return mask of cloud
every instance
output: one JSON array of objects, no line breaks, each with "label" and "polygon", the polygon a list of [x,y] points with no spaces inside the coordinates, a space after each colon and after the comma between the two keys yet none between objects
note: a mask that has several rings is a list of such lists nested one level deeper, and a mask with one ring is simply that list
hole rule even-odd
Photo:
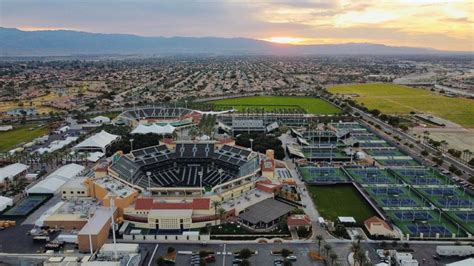
[{"label": "cloud", "polygon": [[304,39],[305,43],[332,42],[377,42],[390,45],[420,46],[451,50],[473,50],[474,28],[473,7],[469,0],[465,1],[455,0],[446,1],[440,0],[372,0],[360,1],[338,0],[269,0],[263,1],[241,0],[133,0],[0,0],[0,24],[5,27],[67,29],[74,29],[93,32],[116,33],[129,33],[147,36],[195,36],[246,37],[264,39],[279,37],[288,37]]}]

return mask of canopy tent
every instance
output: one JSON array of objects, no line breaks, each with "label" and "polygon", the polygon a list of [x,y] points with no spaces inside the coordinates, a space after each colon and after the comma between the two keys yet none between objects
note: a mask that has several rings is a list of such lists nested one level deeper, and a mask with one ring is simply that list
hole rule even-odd
[{"label": "canopy tent", "polygon": [[13,200],[10,198],[2,196],[0,196],[0,212],[4,211],[8,206],[12,206],[13,204]]},{"label": "canopy tent", "polygon": [[105,153],[108,146],[115,141],[120,138],[118,135],[114,135],[102,130],[101,132],[94,135],[88,138],[75,146],[74,146],[73,150],[78,151],[100,151],[104,153]]},{"label": "canopy tent", "polygon": [[175,131],[175,127],[169,124],[162,126],[155,124],[148,125],[140,124],[130,133],[135,134],[147,134],[149,133],[161,135],[171,134]]},{"label": "canopy tent", "polygon": [[27,190],[27,194],[53,194],[57,192],[66,182],[75,177],[79,175],[86,167],[76,164],[69,164],[64,166],[63,166],[55,171],[49,175],[44,179],[28,189]]},{"label": "canopy tent", "polygon": [[13,163],[15,164],[8,165],[4,167],[0,168],[0,183],[4,182],[5,179],[8,178],[12,179],[13,178],[17,176],[26,171],[29,167],[29,166],[24,164],[18,163]]}]

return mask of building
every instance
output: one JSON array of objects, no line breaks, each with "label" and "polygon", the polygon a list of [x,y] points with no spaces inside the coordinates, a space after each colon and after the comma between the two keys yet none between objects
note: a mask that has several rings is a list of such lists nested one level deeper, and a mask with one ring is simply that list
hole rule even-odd
[{"label": "building", "polygon": [[397,252],[396,254],[395,252],[394,258],[396,262],[396,265],[401,266],[418,266],[419,264],[417,260],[413,259],[413,257],[411,253],[405,252]]},{"label": "building", "polygon": [[26,190],[28,194],[55,194],[59,192],[62,186],[66,184],[67,182],[80,175],[84,171],[85,167],[77,164],[71,163],[73,164],[68,164],[63,166],[59,168],[42,180]]},{"label": "building", "polygon": [[115,179],[108,176],[103,176],[105,177],[101,177],[90,179],[86,179],[84,185],[88,188],[88,192],[90,196],[95,198],[102,203],[105,207],[109,207],[112,200],[114,205],[117,209],[117,213],[118,217],[123,217],[124,209],[128,207],[133,204],[136,200],[138,196],[138,191],[129,186],[122,183]]},{"label": "building", "polygon": [[13,200],[10,198],[2,196],[0,196],[0,212],[4,211],[7,208],[12,206],[13,204]]},{"label": "building", "polygon": [[256,204],[251,206],[238,215],[238,220],[244,225],[252,229],[269,229],[277,225],[280,220],[294,209],[294,207],[285,203],[272,199],[267,199]]},{"label": "building", "polygon": [[8,165],[4,167],[0,168],[0,184],[4,183],[7,178],[10,182],[11,181],[18,178],[22,176],[25,176],[29,167],[29,166],[24,164],[18,163],[13,163],[15,164]]},{"label": "building", "polygon": [[88,187],[84,184],[87,179],[87,177],[80,177],[69,180],[61,189],[61,195],[62,199],[68,199],[85,197],[89,197],[89,191]]},{"label": "building", "polygon": [[374,216],[364,221],[364,225],[370,235],[377,237],[384,237],[391,238],[396,237],[395,231],[389,226],[387,222],[376,216]]},{"label": "building", "polygon": [[66,230],[78,230],[82,229],[87,222],[91,214],[94,213],[98,206],[96,202],[89,198],[83,198],[79,199],[73,199],[59,202],[44,212],[35,222],[35,226],[40,227],[45,226]]},{"label": "building", "polygon": [[109,118],[105,116],[98,116],[91,119],[92,124],[93,123],[100,124],[106,124],[111,122],[110,118]]},{"label": "building", "polygon": [[446,264],[446,266],[470,266],[474,265],[474,258],[466,258],[468,259],[464,259],[456,262]]},{"label": "building", "polygon": [[101,248],[103,244],[107,241],[109,233],[112,223],[112,217],[116,220],[117,214],[117,208],[113,207],[99,207],[95,212],[92,217],[82,228],[78,233],[78,246],[80,252],[90,252],[91,248],[95,251]]},{"label": "building", "polygon": [[296,229],[296,230],[300,229],[304,229],[309,230],[311,227],[311,221],[308,215],[304,214],[297,214],[293,215],[290,215],[287,220],[287,224],[289,229]]},{"label": "building", "polygon": [[103,153],[106,153],[106,151],[109,146],[120,138],[118,135],[114,135],[102,130],[102,131],[86,139],[72,148],[74,149],[72,150],[77,151],[92,152],[99,151]]}]

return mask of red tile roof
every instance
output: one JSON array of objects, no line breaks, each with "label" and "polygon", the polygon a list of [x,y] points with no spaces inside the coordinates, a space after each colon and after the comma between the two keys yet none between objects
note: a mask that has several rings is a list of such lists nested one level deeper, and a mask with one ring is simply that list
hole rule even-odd
[{"label": "red tile roof", "polygon": [[311,222],[308,216],[306,215],[292,215],[288,217],[287,222],[288,226],[302,226],[311,225]]},{"label": "red tile roof", "polygon": [[140,210],[163,209],[202,209],[210,209],[210,198],[202,198],[194,199],[190,202],[191,201],[181,202],[157,202],[152,198],[138,198],[135,204],[135,209]]},{"label": "red tile roof", "polygon": [[369,229],[373,223],[379,223],[387,229],[390,230],[392,230],[388,224],[383,220],[380,218],[376,216],[374,216],[364,221],[365,226]]}]

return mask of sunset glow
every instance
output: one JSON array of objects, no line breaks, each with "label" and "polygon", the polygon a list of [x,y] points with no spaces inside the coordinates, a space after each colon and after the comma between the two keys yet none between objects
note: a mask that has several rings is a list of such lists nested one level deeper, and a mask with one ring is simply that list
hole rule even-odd
[{"label": "sunset glow", "polygon": [[303,44],[306,40],[305,38],[289,37],[270,37],[272,38],[263,39],[263,40],[275,43],[288,44]]}]

